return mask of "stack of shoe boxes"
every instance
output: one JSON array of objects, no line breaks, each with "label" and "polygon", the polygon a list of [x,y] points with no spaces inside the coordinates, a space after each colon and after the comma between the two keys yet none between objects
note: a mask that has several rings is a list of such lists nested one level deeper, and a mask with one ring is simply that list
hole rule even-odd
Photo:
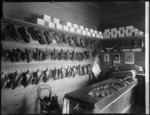
[{"label": "stack of shoe boxes", "polygon": [[144,33],[143,32],[138,30],[139,29],[132,27],[134,26],[128,26],[124,27],[119,27],[118,31],[117,28],[105,29],[103,33],[103,37],[106,38],[117,38],[120,37],[118,38],[133,36],[143,35]]},{"label": "stack of shoe boxes", "polygon": [[125,37],[125,27],[119,27],[119,32],[118,33],[119,37]]},{"label": "stack of shoe boxes", "polygon": [[81,31],[81,34],[86,35],[86,32],[84,26],[80,25],[82,26],[79,27]]},{"label": "stack of shoe boxes", "polygon": [[111,28],[110,37],[113,38],[117,38],[117,28]]},{"label": "stack of shoe boxes", "polygon": [[54,23],[55,24],[57,29],[62,29],[62,25],[60,23],[60,19],[56,18],[53,19]]},{"label": "stack of shoe boxes", "polygon": [[39,18],[37,18],[37,24],[38,24],[49,27],[60,29],[74,33],[82,34],[83,35],[90,36],[103,39],[103,36],[101,31],[99,31],[87,28],[81,25],[70,23],[72,22],[68,22],[62,23],[60,19],[54,17],[53,19],[51,16],[45,14],[43,15]]},{"label": "stack of shoe boxes", "polygon": [[85,28],[85,30],[87,34],[87,36],[91,36],[91,34],[89,30],[89,28]]}]

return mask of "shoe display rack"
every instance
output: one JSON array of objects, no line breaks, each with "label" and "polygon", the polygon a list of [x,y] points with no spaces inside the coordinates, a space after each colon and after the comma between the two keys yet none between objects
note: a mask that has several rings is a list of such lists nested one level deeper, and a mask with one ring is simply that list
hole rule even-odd
[{"label": "shoe display rack", "polygon": [[1,26],[2,35],[1,40],[1,88],[10,88],[14,89],[18,86],[22,85],[25,87],[29,85],[29,84],[33,84],[37,85],[41,82],[45,82],[45,83],[51,79],[55,80],[60,79],[67,77],[73,77],[85,75],[89,74],[91,66],[93,62],[93,52],[96,47],[97,49],[98,43],[96,38],[94,38],[85,36],[74,33],[70,33],[66,31],[61,30],[27,22],[20,21],[12,19],[2,19]]}]

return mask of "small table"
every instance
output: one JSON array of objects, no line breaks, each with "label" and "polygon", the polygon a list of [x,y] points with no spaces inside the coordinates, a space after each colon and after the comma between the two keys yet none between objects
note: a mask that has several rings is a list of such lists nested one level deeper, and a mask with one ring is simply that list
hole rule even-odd
[{"label": "small table", "polygon": [[[116,91],[112,94],[108,95],[104,97],[89,97],[88,94],[90,91],[91,90],[98,86],[100,86],[108,84],[113,82],[117,79],[109,79],[104,81],[103,81],[79,90],[78,91],[70,92],[72,93],[67,93],[64,98],[63,109],[63,114],[66,114],[73,113],[73,108],[72,104],[79,104],[82,108],[84,111],[81,112],[88,113],[122,113],[126,111],[132,104],[135,99],[136,93],[136,91],[134,87],[136,86],[138,82],[136,78],[129,86],[124,87],[118,91]],[[84,106],[84,110],[83,108]]]}]

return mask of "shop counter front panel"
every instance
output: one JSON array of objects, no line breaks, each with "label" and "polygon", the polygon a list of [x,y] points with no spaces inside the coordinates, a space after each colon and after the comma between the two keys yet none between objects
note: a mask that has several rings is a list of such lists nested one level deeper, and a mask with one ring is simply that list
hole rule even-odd
[{"label": "shop counter front panel", "polygon": [[[70,100],[70,107],[73,105],[71,104],[76,102],[76,104],[79,103],[79,104],[82,109],[85,108],[92,108],[93,111],[90,112],[93,113],[100,113],[105,112],[103,113],[115,112],[125,112],[125,109],[133,103],[135,97],[136,91],[134,87],[136,86],[138,82],[137,79],[133,80],[130,84],[124,87],[117,91],[115,91],[111,94],[107,95],[103,97],[97,96],[99,97],[92,97],[87,94],[93,89],[97,87],[102,86],[115,82],[118,79],[110,79],[103,81],[87,87],[67,94],[65,96],[66,99]],[[114,102],[116,107],[118,107],[116,109],[109,107],[114,104]],[[70,108],[69,110],[69,114],[70,113],[72,112],[72,108],[74,109],[74,107]],[[119,105],[121,108],[122,109],[119,111],[116,110],[119,109],[120,109],[118,106]],[[87,110],[91,110],[92,109],[89,109]],[[117,101],[120,100],[120,102]],[[118,103],[120,104],[116,105]],[[120,106],[123,105],[123,107]],[[107,109],[109,108],[110,110]],[[83,106],[84,104],[84,108]]]}]

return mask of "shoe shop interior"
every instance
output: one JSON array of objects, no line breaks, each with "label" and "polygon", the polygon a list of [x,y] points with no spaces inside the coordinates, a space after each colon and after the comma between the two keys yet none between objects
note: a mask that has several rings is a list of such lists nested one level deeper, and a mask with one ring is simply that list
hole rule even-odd
[{"label": "shoe shop interior", "polygon": [[139,114],[149,114],[149,31],[149,1],[138,1],[134,2],[128,1],[111,1],[107,2],[85,1],[61,1],[29,2],[2,2],[1,35],[1,115],[18,114],[86,114],[107,114],[115,114],[119,113],[126,114],[134,113]]}]

